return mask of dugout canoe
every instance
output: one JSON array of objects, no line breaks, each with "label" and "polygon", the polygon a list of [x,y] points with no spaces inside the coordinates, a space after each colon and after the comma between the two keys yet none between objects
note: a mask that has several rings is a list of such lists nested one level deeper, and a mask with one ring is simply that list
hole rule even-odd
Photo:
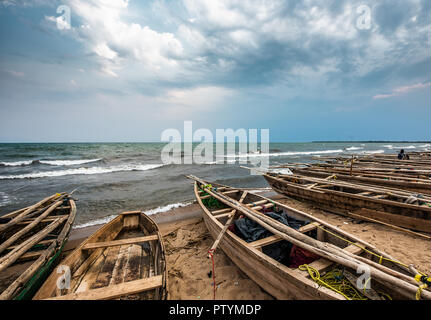
[{"label": "dugout canoe", "polygon": [[[259,217],[263,216],[262,211],[277,207],[277,212],[284,212],[290,217],[304,222],[304,226],[293,232],[304,238],[317,242],[320,247],[336,246],[338,250],[350,255],[373,267],[377,265],[383,270],[388,277],[383,281],[372,275],[372,290],[362,290],[368,299],[383,299],[377,292],[389,294],[392,299],[414,299],[419,285],[413,280],[412,271],[401,265],[388,255],[362,240],[316,217],[260,195],[251,193],[246,190],[210,182],[191,176],[187,176],[195,181],[194,188],[195,197],[202,209],[204,222],[211,235],[215,239],[220,239],[219,246],[224,252],[246,275],[263,289],[277,299],[288,299],[345,300],[346,296],[332,290],[321,284],[315,283],[308,270],[314,270],[319,272],[321,277],[337,268],[344,268],[341,278],[344,284],[352,284],[357,287],[357,271],[339,263],[338,257],[321,257],[308,264],[308,268],[291,268],[267,255],[265,250],[267,246],[285,241],[284,233],[276,234],[251,242],[247,242],[231,230],[226,229],[226,225],[246,214],[255,214]],[[307,249],[307,239],[293,243],[302,249]],[[421,298],[431,299],[431,293],[428,289],[421,292]],[[211,207],[215,202],[204,200],[214,198],[222,205],[215,209]],[[264,215],[269,219],[276,223],[276,220]]]},{"label": "dugout canoe", "polygon": [[311,178],[298,175],[280,175],[272,173],[262,174],[274,191],[283,195],[300,200],[304,200],[312,203],[316,206],[327,211],[355,218],[360,216],[401,227],[424,232],[431,233],[431,200],[430,196],[424,195],[418,198],[418,195],[406,191],[387,188],[378,186],[374,187],[367,185],[355,184],[339,181],[332,181],[328,179]]},{"label": "dugout canoe", "polygon": [[93,234],[63,260],[59,263],[59,267],[53,271],[46,281],[33,298],[35,300],[43,299],[56,300],[110,300],[115,299],[138,300],[152,300],[167,299],[167,276],[165,252],[162,237],[157,225],[152,219],[140,211],[132,211],[122,213]]},{"label": "dugout canoe", "polygon": [[297,168],[291,167],[290,170],[295,174],[323,179],[335,174],[337,180],[355,183],[383,186],[389,188],[393,188],[406,190],[412,192],[431,195],[431,179],[423,179],[404,177],[385,175],[374,173],[357,173],[352,170],[352,176],[349,171],[339,171],[317,167],[301,168]]},{"label": "dugout canoe", "polygon": [[32,297],[57,263],[67,239],[76,215],[76,205],[70,194],[64,193],[50,196],[33,205],[2,216],[0,218],[0,300],[26,300]]}]

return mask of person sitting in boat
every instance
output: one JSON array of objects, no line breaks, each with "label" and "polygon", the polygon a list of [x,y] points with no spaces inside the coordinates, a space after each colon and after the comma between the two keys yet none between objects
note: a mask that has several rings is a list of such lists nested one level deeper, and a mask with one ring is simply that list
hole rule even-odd
[{"label": "person sitting in boat", "polygon": [[404,149],[401,149],[398,155],[398,159],[401,160],[409,160],[409,156],[405,153]]}]

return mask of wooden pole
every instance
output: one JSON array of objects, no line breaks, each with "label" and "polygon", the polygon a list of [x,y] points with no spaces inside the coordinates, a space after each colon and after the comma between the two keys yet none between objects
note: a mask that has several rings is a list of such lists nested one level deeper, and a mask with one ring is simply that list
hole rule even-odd
[{"label": "wooden pole", "polygon": [[[230,225],[233,221],[236,215],[237,210],[232,210],[228,220],[219,234],[217,238],[213,244],[210,250],[211,252],[215,252],[216,248],[217,248],[220,241]],[[248,192],[246,191],[244,191],[239,202],[242,203],[246,196]]]}]

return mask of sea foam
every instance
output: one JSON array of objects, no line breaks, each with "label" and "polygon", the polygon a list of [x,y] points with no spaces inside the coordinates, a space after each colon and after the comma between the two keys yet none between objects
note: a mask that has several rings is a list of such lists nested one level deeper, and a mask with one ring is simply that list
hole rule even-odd
[{"label": "sea foam", "polygon": [[107,167],[94,167],[84,168],[86,167],[70,169],[53,171],[40,172],[25,174],[4,176],[0,176],[0,180],[11,179],[27,179],[49,177],[57,177],[69,175],[88,175],[110,173],[116,172],[133,171],[145,171],[157,168],[163,166],[163,164],[144,164],[136,165],[126,164],[128,165],[123,165]]}]

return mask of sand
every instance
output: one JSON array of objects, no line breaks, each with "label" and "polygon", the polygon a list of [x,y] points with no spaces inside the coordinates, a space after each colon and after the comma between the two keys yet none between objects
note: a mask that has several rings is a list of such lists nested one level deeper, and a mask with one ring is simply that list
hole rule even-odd
[{"label": "sand", "polygon": [[[212,270],[212,264],[207,253],[213,242],[202,220],[201,210],[197,204],[193,204],[187,207],[179,208],[159,214],[153,215],[152,218],[158,223],[165,242],[168,271],[168,281],[169,299],[206,300],[213,299],[212,275],[208,273]],[[408,264],[412,263],[420,271],[431,274],[431,253],[429,240],[424,239],[374,223],[356,221],[352,219],[325,212],[308,204],[279,196],[274,196],[278,201],[307,212],[361,238],[404,263]],[[220,249],[215,252],[215,270],[217,290],[216,299],[250,300],[257,299],[273,299],[270,295],[263,291],[238,268],[231,261]],[[88,228],[76,229],[72,231],[67,249],[72,249],[101,226],[93,226]]]}]

